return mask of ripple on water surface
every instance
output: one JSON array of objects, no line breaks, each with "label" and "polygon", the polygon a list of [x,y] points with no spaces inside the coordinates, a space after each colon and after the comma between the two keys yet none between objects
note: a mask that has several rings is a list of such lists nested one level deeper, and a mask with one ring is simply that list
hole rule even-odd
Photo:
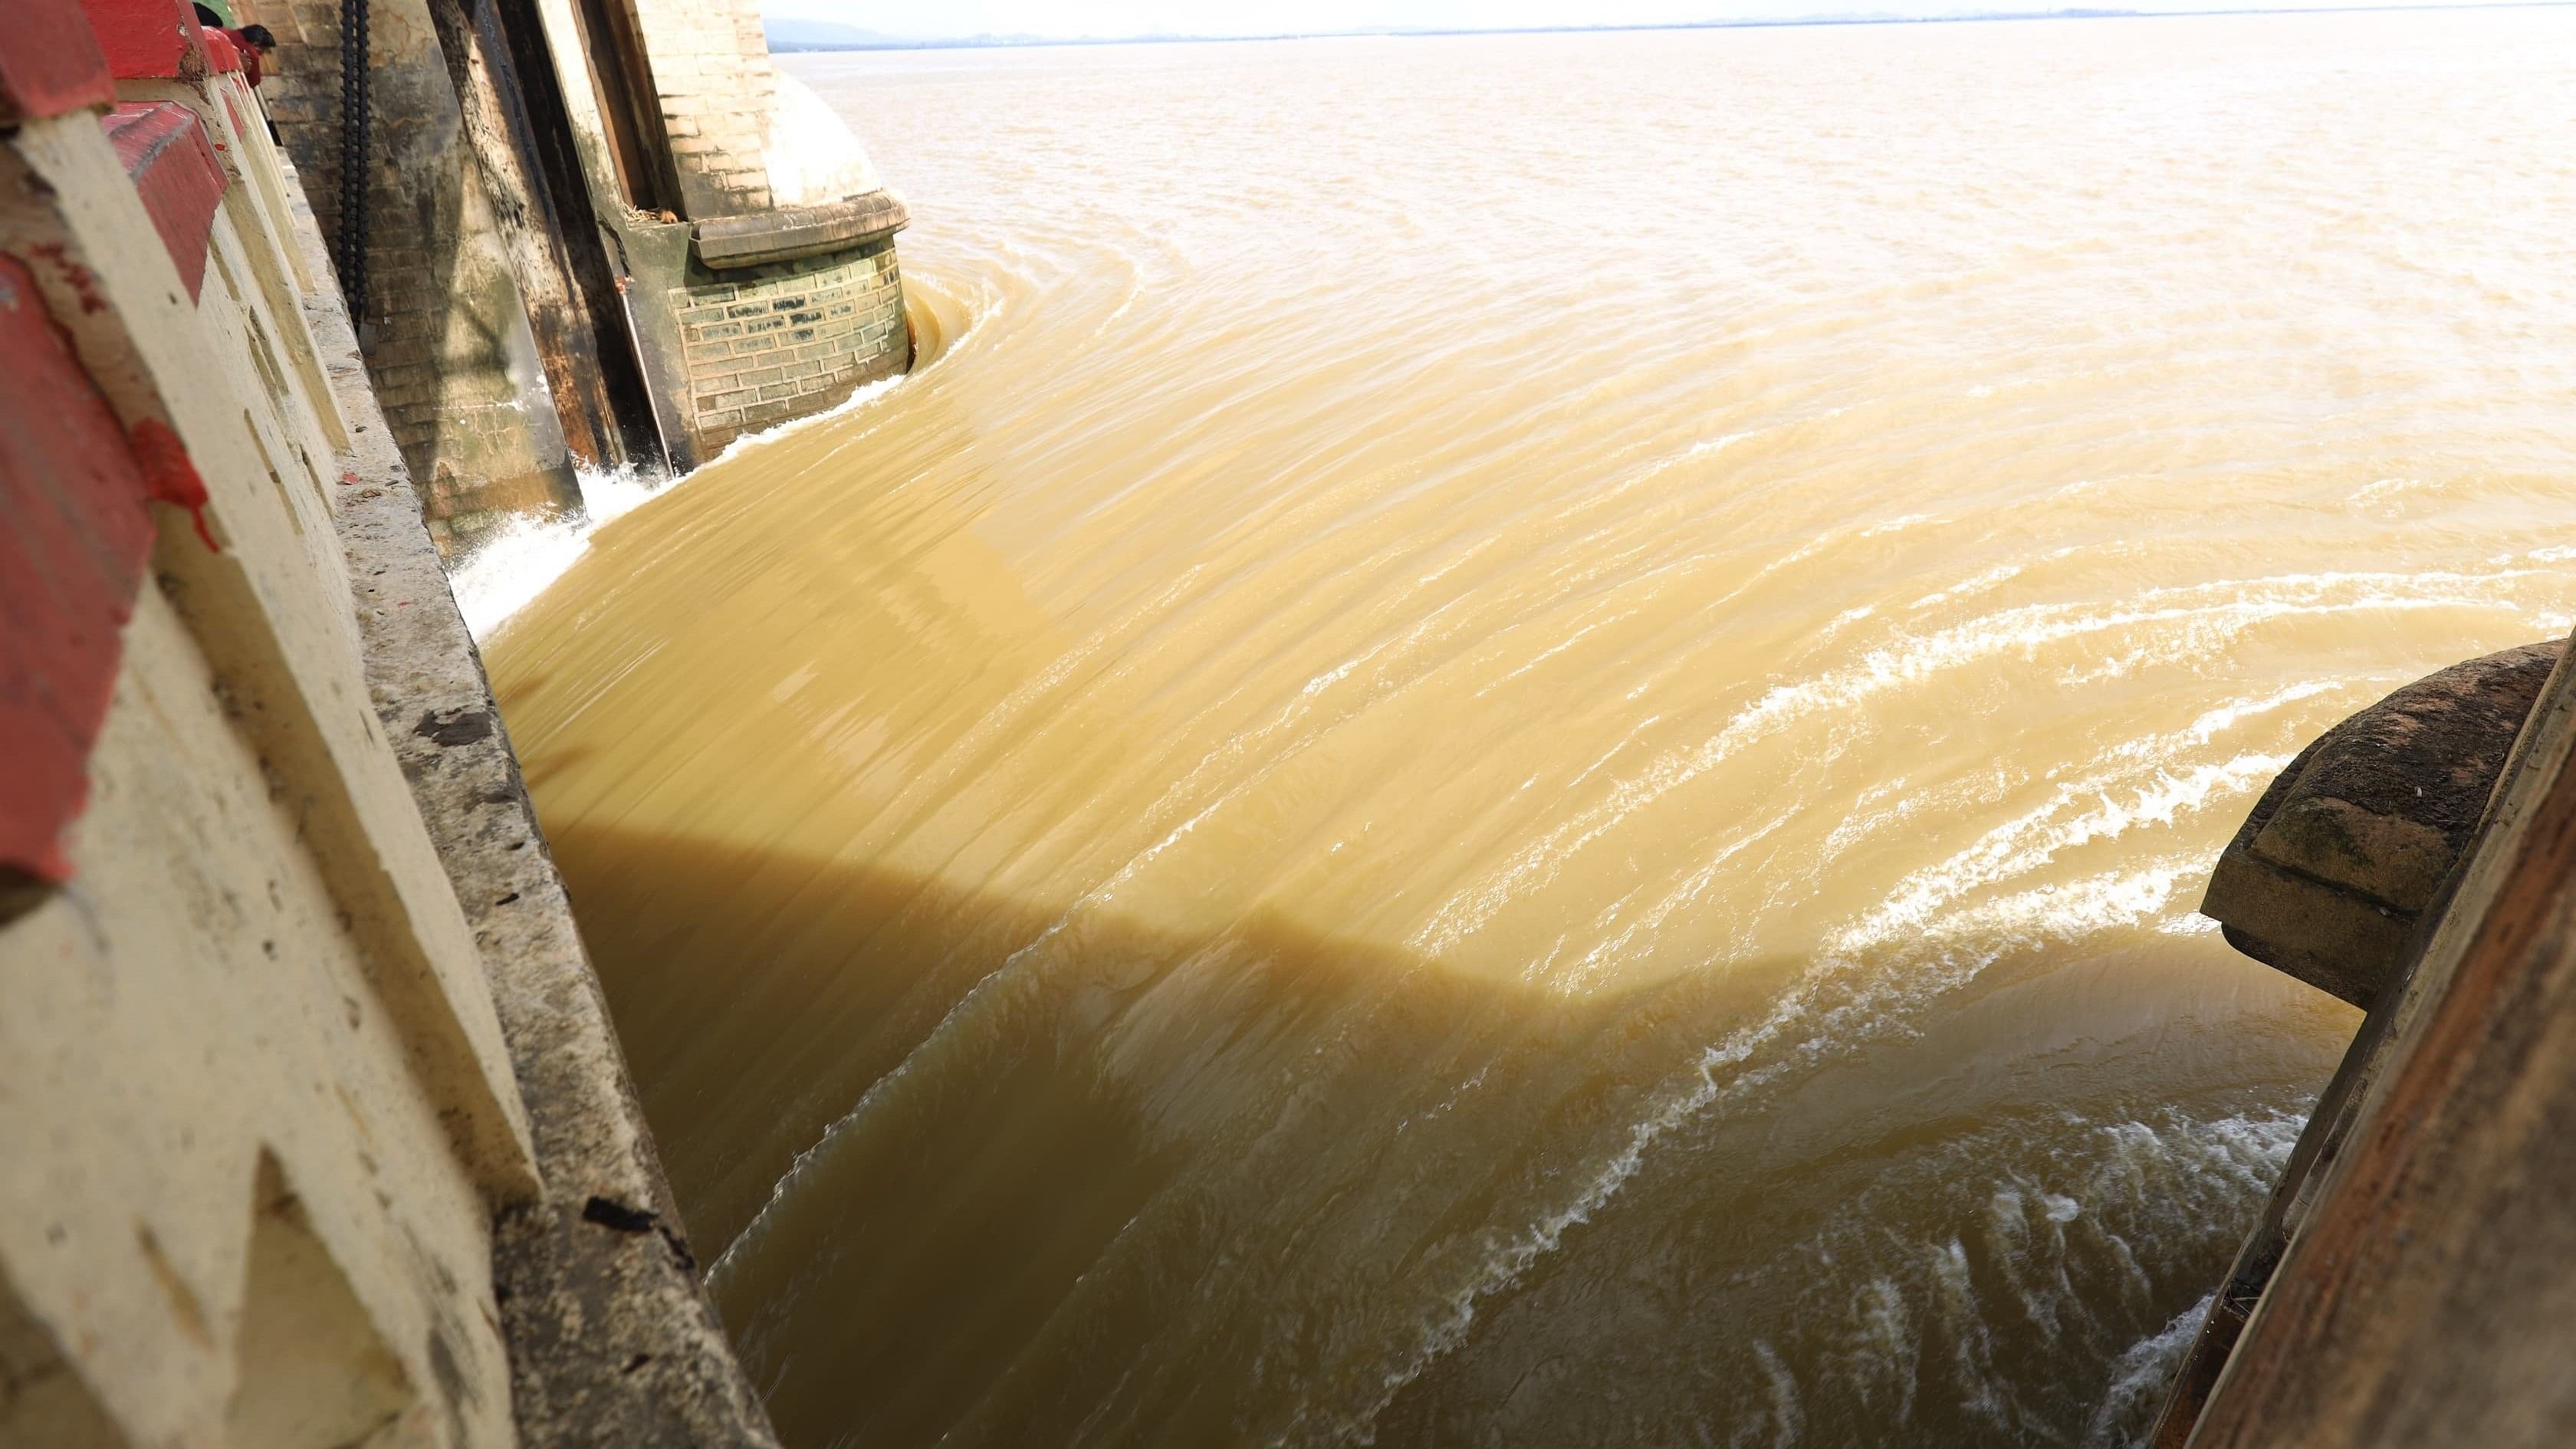
[{"label": "ripple on water surface", "polygon": [[951,346],[933,367],[827,421],[759,442],[576,541],[559,579],[490,638],[494,674],[716,1294],[790,1444],[2121,1444],[2134,1435],[2355,1020],[2230,952],[2192,913],[2206,866],[2269,775],[2331,721],[2433,666],[2569,628],[2566,488],[2576,427],[2574,15],[2539,11],[954,52],[794,58],[914,202],[904,268]]}]

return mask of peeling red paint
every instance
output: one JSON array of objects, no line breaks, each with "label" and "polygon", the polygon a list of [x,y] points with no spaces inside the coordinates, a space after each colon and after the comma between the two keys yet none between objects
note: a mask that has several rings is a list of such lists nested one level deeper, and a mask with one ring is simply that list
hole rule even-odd
[{"label": "peeling red paint", "polygon": [[113,82],[106,60],[76,0],[12,0],[10,17],[15,38],[0,50],[0,123],[13,123],[114,104]]},{"label": "peeling red paint", "polygon": [[125,167],[193,301],[201,293],[213,223],[229,181],[202,121],[192,110],[173,102],[122,105],[100,122]]},{"label": "peeling red paint", "polygon": [[0,761],[0,870],[59,885],[72,871],[60,838],[86,804],[88,757],[110,706],[125,626],[141,587],[156,533],[149,509],[150,487],[114,415],[66,341],[24,262],[0,254],[0,620]]},{"label": "peeling red paint", "polygon": [[205,511],[209,501],[208,492],[181,439],[164,422],[149,418],[138,421],[129,433],[129,442],[151,499],[187,510],[199,537],[208,550],[220,553],[220,547],[210,530]]},{"label": "peeling red paint", "polygon": [[211,69],[204,32],[194,18],[193,6],[181,0],[81,0],[97,42],[113,75],[119,79],[171,79],[199,82]]},{"label": "peeling red paint", "polygon": [[54,266],[74,293],[84,314],[95,314],[105,310],[107,305],[97,288],[95,273],[71,258],[64,243],[36,243],[27,250]]},{"label": "peeling red paint", "polygon": [[220,73],[241,71],[243,67],[238,48],[229,35],[219,29],[208,29],[200,27],[199,37],[213,71]]}]

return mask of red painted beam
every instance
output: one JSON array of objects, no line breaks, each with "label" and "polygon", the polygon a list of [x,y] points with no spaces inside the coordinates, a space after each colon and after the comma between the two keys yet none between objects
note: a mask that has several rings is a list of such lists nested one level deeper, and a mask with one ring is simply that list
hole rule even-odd
[{"label": "red painted beam", "polygon": [[192,111],[174,102],[121,105],[101,123],[136,187],[193,300],[200,294],[206,266],[211,229],[228,181],[201,121]]},{"label": "red painted beam", "polygon": [[12,35],[0,47],[0,124],[11,124],[114,104],[113,78],[79,0],[13,0],[8,9]]},{"label": "red painted beam", "polygon": [[242,71],[243,67],[238,48],[229,35],[219,29],[205,29],[201,27],[199,34],[213,71],[218,73]]},{"label": "red painted beam", "polygon": [[211,68],[203,34],[188,0],[80,0],[114,78],[200,80]]},{"label": "red painted beam", "polygon": [[71,874],[61,837],[86,803],[88,758],[108,712],[121,654],[121,631],[131,614],[155,536],[149,484],[114,416],[49,316],[32,279],[17,259],[0,254],[0,872],[57,885]]}]

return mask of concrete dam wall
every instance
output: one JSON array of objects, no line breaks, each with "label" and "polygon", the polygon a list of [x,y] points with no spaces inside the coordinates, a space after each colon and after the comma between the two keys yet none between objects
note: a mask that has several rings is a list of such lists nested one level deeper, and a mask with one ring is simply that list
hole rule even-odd
[{"label": "concrete dam wall", "polygon": [[750,6],[401,0],[232,6],[279,41],[265,58],[171,0],[40,0],[0,64],[0,752],[0,1149],[0,1446],[774,1445],[715,1316],[441,556],[501,517],[580,507],[576,469],[683,470],[748,429],[829,406],[910,360],[892,237],[906,217],[837,122],[772,76]]}]

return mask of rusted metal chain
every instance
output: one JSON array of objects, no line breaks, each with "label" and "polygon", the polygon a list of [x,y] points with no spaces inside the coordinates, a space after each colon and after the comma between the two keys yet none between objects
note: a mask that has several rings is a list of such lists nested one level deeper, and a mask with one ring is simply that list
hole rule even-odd
[{"label": "rusted metal chain", "polygon": [[369,86],[370,64],[368,0],[341,0],[340,48],[341,98],[339,161],[340,202],[334,246],[336,266],[353,322],[362,320],[366,314],[367,196],[371,137]]}]

